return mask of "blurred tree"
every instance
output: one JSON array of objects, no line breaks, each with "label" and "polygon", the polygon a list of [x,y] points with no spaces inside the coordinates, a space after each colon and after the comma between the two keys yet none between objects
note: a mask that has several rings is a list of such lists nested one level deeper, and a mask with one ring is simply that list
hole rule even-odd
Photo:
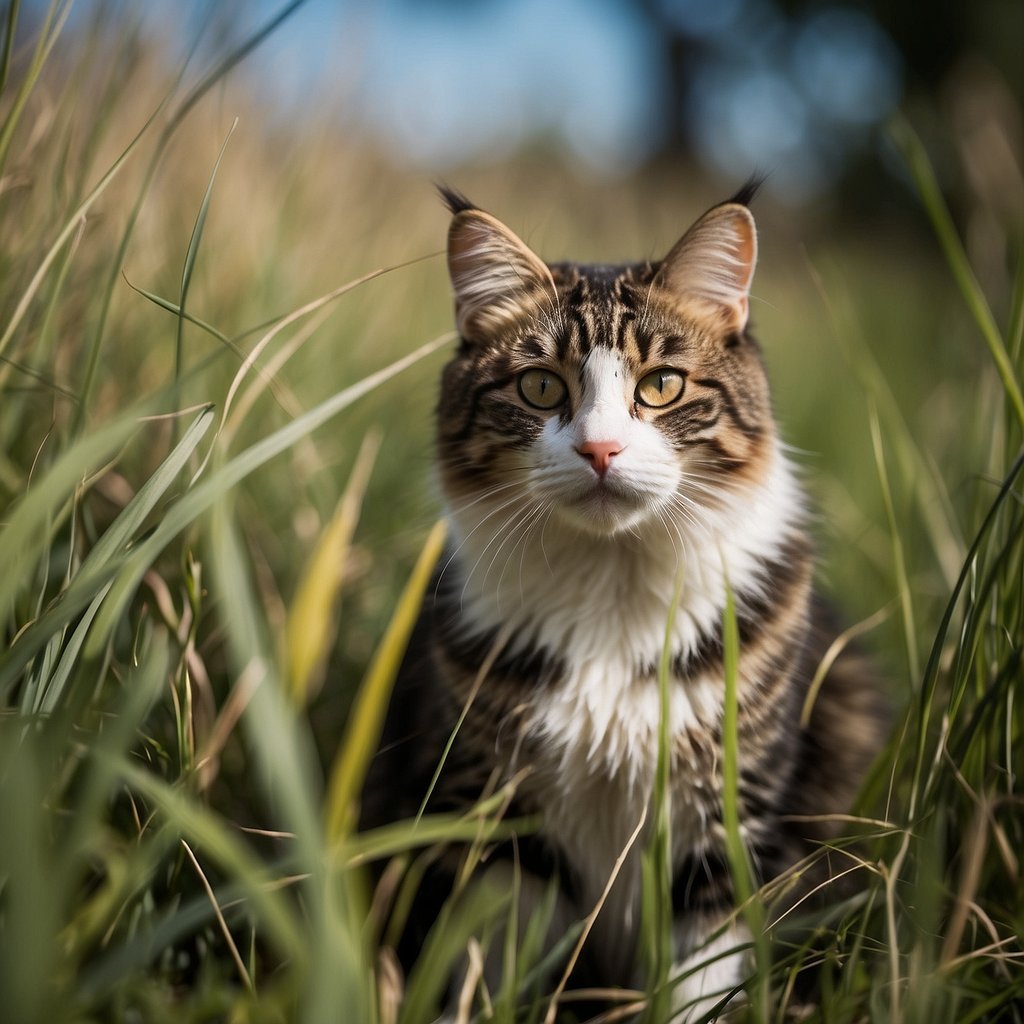
[{"label": "blurred tree", "polygon": [[[661,66],[651,61],[649,73],[661,83],[661,155],[676,160],[696,155],[722,172],[743,176],[758,165],[774,169],[782,187],[803,195],[843,181],[865,200],[877,191],[872,184],[882,172],[870,129],[880,124],[902,100],[919,109],[940,104],[951,80],[966,59],[983,57],[1007,83],[1019,105],[1024,102],[1020,47],[1024,36],[1024,4],[1019,0],[985,0],[967,5],[959,0],[935,0],[924,9],[917,0],[865,0],[859,3],[822,0],[604,0],[586,7],[588,17],[598,18],[611,6],[644,20],[661,52]],[[476,12],[500,0],[416,0],[467,12]],[[410,6],[415,0],[395,0]]]}]

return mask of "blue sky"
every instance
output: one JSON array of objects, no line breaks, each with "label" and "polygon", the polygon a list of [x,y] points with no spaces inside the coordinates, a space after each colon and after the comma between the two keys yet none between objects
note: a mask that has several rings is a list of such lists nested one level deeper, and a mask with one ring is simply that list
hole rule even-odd
[{"label": "blue sky", "polygon": [[[260,50],[258,85],[283,106],[321,96],[336,96],[348,116],[402,160],[439,175],[466,161],[495,160],[537,138],[555,142],[590,171],[611,176],[627,173],[657,150],[667,131],[665,100],[669,78],[665,39],[629,0],[353,0],[307,0]],[[700,54],[687,104],[692,154],[722,177],[740,181],[756,168],[771,171],[769,187],[796,201],[828,187],[852,150],[872,144],[872,130],[900,100],[902,72],[898,53],[872,18],[845,3],[824,6],[801,18],[788,17],[772,0],[660,0],[662,15],[688,35]],[[252,0],[232,5],[238,32],[247,31],[285,5],[282,0]],[[224,11],[224,4],[210,3],[204,9]]]}]

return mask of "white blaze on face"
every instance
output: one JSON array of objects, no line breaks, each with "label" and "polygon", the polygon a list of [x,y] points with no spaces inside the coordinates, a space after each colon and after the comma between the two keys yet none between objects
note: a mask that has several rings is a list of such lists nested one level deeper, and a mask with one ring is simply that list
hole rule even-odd
[{"label": "white blaze on face", "polygon": [[621,448],[625,448],[634,422],[630,416],[632,381],[627,378],[628,372],[619,353],[610,349],[598,348],[591,352],[583,368],[583,397],[570,428],[577,451],[589,442],[616,442]]},{"label": "white blaze on face", "polygon": [[592,533],[610,535],[632,528],[670,503],[680,483],[679,458],[656,426],[631,416],[635,381],[622,356],[612,349],[594,348],[583,366],[581,384],[572,420],[567,424],[554,417],[547,422],[536,449],[536,461],[531,472],[531,484],[539,501],[550,504],[561,518]]}]

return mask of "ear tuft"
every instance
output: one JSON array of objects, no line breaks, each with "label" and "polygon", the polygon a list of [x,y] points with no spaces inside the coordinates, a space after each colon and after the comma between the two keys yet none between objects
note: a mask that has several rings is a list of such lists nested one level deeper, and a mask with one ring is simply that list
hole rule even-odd
[{"label": "ear tuft", "polygon": [[754,173],[728,201],[728,203],[749,207],[751,203],[765,182],[767,175],[760,173]]},{"label": "ear tuft", "polygon": [[680,297],[700,302],[721,316],[730,330],[743,331],[749,318],[749,294],[757,257],[756,227],[752,216],[744,204],[729,202],[715,207],[698,220],[671,250],[659,268],[658,279],[662,287]]},{"label": "ear tuft", "polygon": [[[448,237],[448,267],[455,295],[457,326],[462,337],[468,340],[477,340],[517,311],[529,295],[543,290],[553,294],[554,286],[550,271],[544,262],[506,226],[489,214],[470,205],[455,209]],[[448,204],[457,204],[465,198],[454,193]]]},{"label": "ear tuft", "polygon": [[479,209],[478,207],[462,193],[449,187],[443,183],[437,183],[435,187],[441,198],[450,212],[454,215],[469,210]]}]

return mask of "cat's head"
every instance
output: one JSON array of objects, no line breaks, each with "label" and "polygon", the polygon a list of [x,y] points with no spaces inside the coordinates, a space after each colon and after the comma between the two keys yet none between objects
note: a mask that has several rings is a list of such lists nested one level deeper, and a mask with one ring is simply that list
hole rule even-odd
[{"label": "cat's head", "polygon": [[546,263],[505,225],[458,194],[442,190],[453,216],[448,239],[448,259],[461,344],[443,374],[439,404],[439,444],[442,481],[453,509],[479,502],[507,509],[510,530],[521,521],[553,518],[593,534],[608,536],[649,523],[700,522],[702,510],[720,505],[745,485],[759,482],[766,472],[775,440],[768,387],[758,347],[748,333],[749,293],[757,252],[755,224],[742,196],[711,209],[686,232],[661,262],[606,267]]}]

